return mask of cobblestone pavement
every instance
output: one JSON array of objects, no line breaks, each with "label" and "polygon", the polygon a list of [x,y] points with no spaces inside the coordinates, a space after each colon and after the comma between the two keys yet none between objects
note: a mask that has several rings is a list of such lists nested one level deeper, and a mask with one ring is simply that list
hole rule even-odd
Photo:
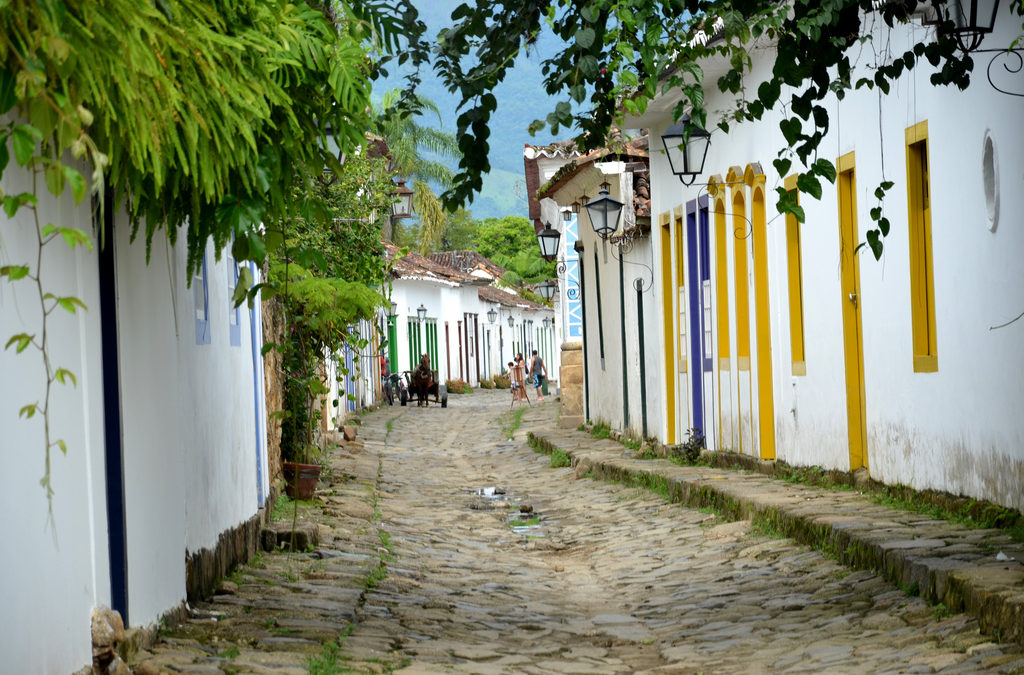
[{"label": "cobblestone pavement", "polygon": [[236,573],[223,594],[195,609],[196,616],[137,659],[162,669],[183,672],[315,672],[500,673],[1024,672],[1024,655],[1016,643],[1000,644],[979,632],[976,620],[960,614],[950,616],[867,571],[855,572],[790,539],[771,536],[746,521],[726,522],[715,514],[672,504],[641,487],[587,479],[569,467],[556,468],[524,443],[525,431],[554,427],[557,403],[536,404],[522,413],[522,426],[509,438],[508,392],[484,392],[452,397],[449,408],[393,408],[364,416],[360,440],[333,457],[334,475],[321,492],[321,548],[311,554],[268,554]]}]

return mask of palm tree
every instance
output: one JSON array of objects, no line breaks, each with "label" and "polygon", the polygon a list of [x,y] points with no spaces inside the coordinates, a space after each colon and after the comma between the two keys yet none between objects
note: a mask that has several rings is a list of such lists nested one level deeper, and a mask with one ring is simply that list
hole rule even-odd
[{"label": "palm tree", "polygon": [[[402,115],[399,110],[400,90],[392,89],[385,93],[379,106],[375,106],[376,131],[388,144],[392,169],[396,174],[413,179],[413,206],[419,221],[418,235],[420,252],[425,254],[434,248],[440,239],[446,220],[446,214],[430,183],[435,183],[446,189],[452,185],[453,174],[442,158],[458,159],[461,155],[455,135],[440,129],[420,124],[415,118],[427,112],[437,114],[438,124],[442,122],[440,111],[436,104],[428,99],[416,96],[414,113]],[[428,154],[442,159],[430,159]]]}]

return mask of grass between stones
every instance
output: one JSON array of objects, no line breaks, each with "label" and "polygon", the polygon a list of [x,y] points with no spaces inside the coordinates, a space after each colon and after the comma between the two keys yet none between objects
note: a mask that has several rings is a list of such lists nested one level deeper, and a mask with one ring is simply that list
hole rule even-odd
[{"label": "grass between stones", "polygon": [[[597,422],[588,430],[591,436],[597,439],[606,439],[610,438],[610,428],[608,424],[603,422]],[[587,430],[585,426],[582,424],[580,430]]]},{"label": "grass between stones", "polygon": [[553,452],[550,453],[550,459],[549,463],[552,468],[571,467],[571,461],[565,451],[557,447]]},{"label": "grass between stones", "polygon": [[503,415],[500,419],[501,428],[504,436],[511,439],[517,429],[521,428],[522,422],[522,418],[525,412],[526,408],[519,408]]},{"label": "grass between stones", "polygon": [[[825,556],[851,569],[873,571],[894,583],[908,595],[920,596],[933,605],[933,612],[938,619],[965,610],[965,600],[957,588],[947,587],[944,599],[933,597],[934,588],[922,589],[916,580],[907,577],[902,566],[893,567],[886,564],[885,551],[880,547],[852,539],[849,532],[786,513],[773,507],[759,508],[745,504],[707,485],[697,486],[669,485],[665,478],[650,473],[606,465],[594,465],[585,476],[656,492],[671,502],[708,512],[730,521],[750,519],[755,531],[770,537],[792,539],[817,550]],[[867,496],[892,507],[927,514],[975,527],[1002,529],[1020,542],[1024,524],[1018,511],[952,496],[948,505],[936,504],[932,494],[921,495],[908,488],[876,485],[867,488]],[[549,441],[530,433],[527,440],[536,451],[550,455],[559,450]],[[792,477],[777,475],[773,477],[799,482],[818,479],[820,468]],[[1000,641],[999,630],[994,628],[995,641]]]},{"label": "grass between stones", "polygon": [[340,652],[345,640],[351,633],[353,629],[353,624],[349,623],[336,640],[324,644],[320,653],[307,659],[307,667],[310,675],[335,675],[341,673],[356,672],[348,667],[347,662]]},{"label": "grass between stones", "polygon": [[526,527],[538,525],[540,524],[540,519],[537,517],[532,517],[528,519],[522,519],[518,518],[508,521],[507,525],[510,527]]},{"label": "grass between stones", "polygon": [[[379,549],[377,564],[369,570],[366,576],[362,579],[361,584],[365,591],[370,591],[377,587],[388,575],[387,564],[396,560],[388,532],[380,528],[380,522],[382,518],[382,513],[379,504],[379,493],[375,488],[372,494],[371,505],[373,509],[373,523],[377,531],[378,537],[382,543]],[[383,470],[382,459],[378,457],[378,484],[382,476]]]}]

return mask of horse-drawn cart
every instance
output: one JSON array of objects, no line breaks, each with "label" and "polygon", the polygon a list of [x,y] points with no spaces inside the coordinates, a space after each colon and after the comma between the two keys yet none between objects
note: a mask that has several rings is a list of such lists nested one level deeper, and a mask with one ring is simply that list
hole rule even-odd
[{"label": "horse-drawn cart", "polygon": [[423,354],[420,364],[415,370],[403,372],[406,382],[406,387],[402,394],[401,405],[405,406],[409,401],[416,400],[418,406],[428,406],[432,395],[434,403],[439,403],[443,409],[447,407],[448,395],[446,385],[439,383],[437,371],[430,368],[429,355]]}]

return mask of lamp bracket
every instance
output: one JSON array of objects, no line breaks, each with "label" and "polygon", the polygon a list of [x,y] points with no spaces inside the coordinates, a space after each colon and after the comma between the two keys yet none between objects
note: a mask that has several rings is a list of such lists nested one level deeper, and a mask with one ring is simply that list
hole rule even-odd
[{"label": "lamp bracket", "polygon": [[632,242],[629,242],[629,247],[627,248],[624,242],[620,241],[617,247],[619,250],[618,256],[616,256],[613,249],[613,258],[625,264],[635,265],[643,268],[647,271],[650,281],[645,287],[644,279],[638,277],[634,282],[634,288],[642,292],[645,292],[653,287],[654,275],[652,268],[644,263],[625,259],[623,256],[629,253],[632,247]]},{"label": "lamp bracket", "polygon": [[[975,49],[972,54],[993,54],[986,69],[986,73],[990,86],[998,92],[1011,96],[1024,97],[1024,91],[1012,91],[996,83],[996,78],[993,77],[993,71],[1006,75],[1021,75],[1024,71],[1024,48],[1009,48],[1005,49]],[[1018,81],[1017,85],[1024,89],[1024,83]],[[1003,69],[996,68],[997,64]]]}]

